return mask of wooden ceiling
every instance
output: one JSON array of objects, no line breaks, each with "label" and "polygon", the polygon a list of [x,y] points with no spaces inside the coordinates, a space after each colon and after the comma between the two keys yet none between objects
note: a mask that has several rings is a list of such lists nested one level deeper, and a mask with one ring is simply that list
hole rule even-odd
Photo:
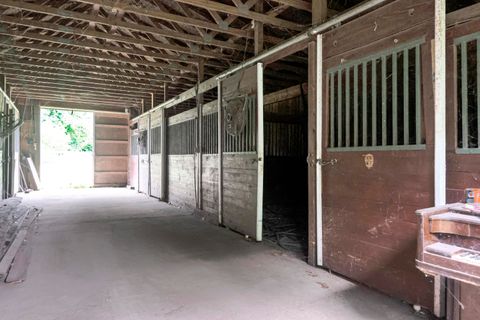
[{"label": "wooden ceiling", "polygon": [[[78,0],[70,1],[48,0],[0,0],[0,73],[5,75],[14,99],[28,98],[46,101],[108,107],[122,109],[151,104],[153,95],[162,93],[166,84],[170,97],[194,86],[199,77],[209,78],[254,55],[256,50],[268,48],[308,28],[311,24],[311,0],[305,0],[131,0]],[[272,65],[268,75],[272,80],[300,83],[305,76],[306,57],[302,53]],[[256,49],[255,42],[262,47]]]}]

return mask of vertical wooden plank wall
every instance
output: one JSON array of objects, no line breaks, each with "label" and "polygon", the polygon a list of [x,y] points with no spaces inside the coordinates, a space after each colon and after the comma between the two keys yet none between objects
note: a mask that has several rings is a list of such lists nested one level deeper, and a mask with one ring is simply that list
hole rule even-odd
[{"label": "vertical wooden plank wall", "polygon": [[[255,239],[257,227],[257,177],[258,173],[256,135],[255,121],[251,121],[252,127],[248,136],[253,140],[249,148],[245,148],[245,145],[240,146],[240,136],[234,137],[228,134],[226,129],[224,135],[223,172],[223,224],[232,229]],[[257,79],[256,66],[253,66],[225,79],[221,81],[222,89],[222,99],[224,99],[242,94],[257,95]],[[255,98],[254,106],[251,114],[253,119],[257,119],[254,115],[258,106]]]},{"label": "vertical wooden plank wall", "polygon": [[[474,154],[461,154],[457,152],[458,130],[460,124],[457,120],[458,108],[461,108],[459,96],[465,97],[467,92],[461,89],[461,84],[457,81],[462,71],[458,69],[457,50],[454,43],[455,39],[480,32],[480,18],[474,19],[463,24],[461,12],[470,13],[469,7],[449,15],[461,20],[459,21],[446,18],[450,24],[461,23],[457,25],[450,25],[447,30],[447,121],[447,203],[464,201],[464,188],[480,188],[480,153]],[[480,288],[455,281],[449,281],[449,292],[453,292],[455,296],[449,300],[447,307],[452,319],[457,320],[470,320],[477,319],[480,313],[480,308],[478,304],[480,300]],[[477,118],[480,118],[480,114],[477,113]],[[469,77],[474,77],[477,75],[469,75]],[[480,105],[477,100],[477,106]],[[462,307],[458,304],[462,303]]]},{"label": "vertical wooden plank wall", "polygon": [[[192,126],[196,123],[197,115],[197,109],[192,109],[168,118],[167,123],[167,129],[168,169],[168,202],[176,206],[192,208],[196,207],[195,188],[195,175],[196,169],[195,162],[194,151],[191,147],[195,140],[195,136],[191,134],[194,131]],[[184,127],[179,133],[173,136],[172,131],[172,127],[183,123],[189,123],[188,128]],[[184,144],[189,144],[189,148]]]},{"label": "vertical wooden plank wall", "polygon": [[94,119],[95,123],[95,145],[94,149],[95,155],[94,159],[95,163],[94,168],[94,187],[118,187],[127,185],[129,146],[129,130],[128,123],[129,119],[127,114],[102,113],[95,113]]},{"label": "vertical wooden plank wall", "polygon": [[[415,266],[417,228],[415,210],[433,205],[434,178],[433,171],[433,101],[431,40],[433,36],[433,0],[397,0],[354,20],[324,35],[324,88],[324,98],[323,133],[323,154],[326,160],[337,159],[337,164],[323,166],[323,242],[324,266],[349,278],[414,304],[419,304],[431,309],[433,305],[433,287],[431,279],[426,278]],[[421,49],[421,63],[422,89],[421,104],[423,108],[421,131],[425,134],[424,148],[415,151],[401,150],[394,151],[354,150],[340,152],[327,148],[335,142],[355,138],[347,135],[345,130],[338,130],[338,137],[330,135],[329,126],[343,128],[346,124],[339,121],[331,122],[330,114],[336,108],[328,102],[340,93],[329,90],[332,84],[327,75],[326,70],[419,39],[424,39]],[[368,116],[369,125],[363,127],[374,132],[382,132],[386,118],[374,118],[384,109],[383,104],[374,100],[368,108],[377,108],[377,114]],[[372,66],[372,80],[376,77],[379,84],[385,81],[385,73],[379,79]],[[376,135],[372,135],[372,142],[379,146],[384,145],[384,141],[376,139]],[[373,85],[366,95],[373,95],[376,87],[380,90],[381,85]],[[385,60],[376,66],[384,73]],[[344,97],[343,104],[352,106],[348,98]],[[370,168],[366,159],[375,159]],[[339,92],[350,88],[341,87],[339,82]],[[381,96],[386,97],[387,92],[382,92]],[[368,83],[360,78],[362,83]]]},{"label": "vertical wooden plank wall", "polygon": [[480,172],[479,168],[480,160],[480,153],[474,154],[461,154],[457,152],[457,139],[458,135],[457,124],[457,110],[460,108],[458,96],[461,87],[457,88],[457,77],[462,71],[457,69],[457,61],[456,57],[457,51],[454,44],[454,39],[464,36],[480,32],[480,18],[472,21],[448,28],[447,33],[447,125],[447,203],[463,201],[465,188],[480,188]]}]

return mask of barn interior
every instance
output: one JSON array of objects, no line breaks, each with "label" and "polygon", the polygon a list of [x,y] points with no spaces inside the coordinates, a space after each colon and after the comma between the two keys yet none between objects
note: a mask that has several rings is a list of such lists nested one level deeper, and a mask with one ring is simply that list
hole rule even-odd
[{"label": "barn interior", "polygon": [[480,171],[480,4],[473,0],[129,0],[0,0],[0,305],[3,319],[209,319],[213,318],[336,319],[428,319],[471,320],[480,318]]}]

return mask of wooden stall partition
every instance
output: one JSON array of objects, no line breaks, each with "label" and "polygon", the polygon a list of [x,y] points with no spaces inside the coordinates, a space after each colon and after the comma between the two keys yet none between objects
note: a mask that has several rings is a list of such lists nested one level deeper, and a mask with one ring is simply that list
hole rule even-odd
[{"label": "wooden stall partition", "polygon": [[429,0],[396,0],[325,34],[323,38],[323,146],[321,154],[322,176],[323,266],[392,296],[433,309],[433,290],[432,279],[426,278],[415,266],[417,228],[415,209],[433,206],[434,200],[433,115],[432,51],[431,44],[434,27],[434,2]]},{"label": "wooden stall partition", "polygon": [[104,113],[96,112],[94,116],[95,128],[94,186],[97,187],[123,187],[127,185],[128,175],[129,151],[129,129],[128,125],[129,121],[127,114]]},{"label": "wooden stall partition", "polygon": [[128,174],[128,184],[132,189],[138,190],[138,163],[139,165],[138,159],[139,155],[138,140],[138,121],[130,121],[130,135],[129,139],[130,143],[129,153]]},{"label": "wooden stall partition", "polygon": [[218,103],[215,99],[215,101],[203,105],[202,111],[203,115],[202,134],[202,179],[201,183],[202,193],[201,191],[203,209],[202,209],[210,222],[218,222],[218,199],[219,194],[218,189],[218,109],[217,105]]},{"label": "wooden stall partition", "polygon": [[[463,23],[461,17],[458,13],[450,14],[458,20],[449,19],[450,26],[447,30],[447,139],[447,203],[463,201],[465,188],[480,188],[480,172],[479,168],[480,160],[480,104],[478,98],[480,94],[480,17]],[[467,12],[468,8],[459,11]]]},{"label": "wooden stall partition", "polygon": [[162,109],[157,109],[151,113],[150,118],[150,134],[149,132],[150,140],[150,196],[161,199],[162,195],[162,134]]},{"label": "wooden stall partition", "polygon": [[[480,5],[475,5],[476,11],[470,7],[451,13],[447,17],[448,24],[447,35],[447,161],[447,203],[464,201],[464,188],[480,188],[480,100],[478,100],[480,96],[480,17],[471,16],[472,12],[478,12]],[[480,312],[478,302],[480,298],[480,288],[452,280],[447,291],[447,313],[451,319],[460,320],[478,319]]]},{"label": "wooden stall partition", "polygon": [[150,114],[145,114],[138,119],[138,134],[139,136],[138,141],[139,155],[138,162],[139,160],[138,172],[139,178],[138,187],[138,191],[145,194],[150,195],[150,134]]},{"label": "wooden stall partition", "polygon": [[[220,194],[222,206],[222,221],[225,226],[260,241],[262,237],[262,230],[261,223],[263,208],[262,202],[263,194],[263,91],[261,87],[263,80],[263,66],[260,64],[241,71],[221,81],[221,105],[223,116],[218,123],[223,122],[222,171],[222,181]],[[261,75],[260,86],[257,76]]]},{"label": "wooden stall partition", "polygon": [[168,201],[174,205],[182,207],[196,208],[195,179],[196,175],[195,156],[195,147],[197,127],[197,109],[192,109],[168,118],[167,135],[168,165]]}]

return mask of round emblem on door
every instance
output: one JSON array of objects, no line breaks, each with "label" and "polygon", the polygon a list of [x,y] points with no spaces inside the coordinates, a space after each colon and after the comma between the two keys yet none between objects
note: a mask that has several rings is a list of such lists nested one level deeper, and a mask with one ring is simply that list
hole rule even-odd
[{"label": "round emblem on door", "polygon": [[373,154],[363,154],[364,158],[365,166],[368,168],[366,169],[371,169],[374,165],[374,158]]}]

